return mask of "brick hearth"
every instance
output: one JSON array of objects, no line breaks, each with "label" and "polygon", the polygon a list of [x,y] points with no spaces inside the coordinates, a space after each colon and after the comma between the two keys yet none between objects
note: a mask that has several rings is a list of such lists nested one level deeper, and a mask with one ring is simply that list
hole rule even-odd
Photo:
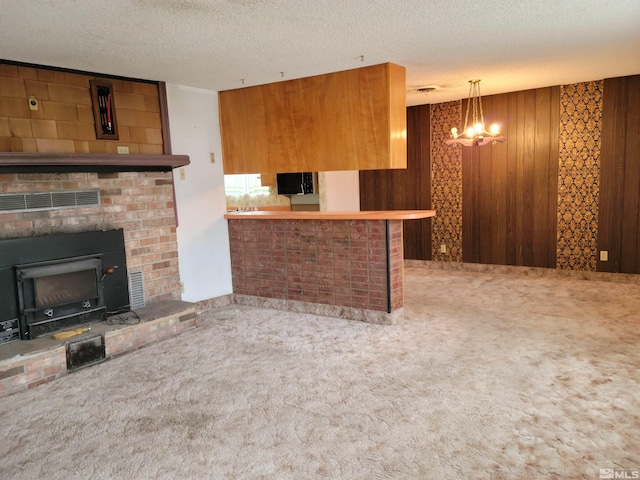
[{"label": "brick hearth", "polygon": [[56,340],[49,336],[27,341],[16,341],[0,345],[0,398],[25,389],[34,387],[61,377],[70,372],[67,368],[66,347],[68,343],[100,335],[104,337],[106,360],[125,354],[147,345],[167,338],[196,327],[196,304],[178,301],[165,301],[136,310],[141,322],[134,325],[109,325],[105,322],[90,324],[91,331],[63,340]]}]

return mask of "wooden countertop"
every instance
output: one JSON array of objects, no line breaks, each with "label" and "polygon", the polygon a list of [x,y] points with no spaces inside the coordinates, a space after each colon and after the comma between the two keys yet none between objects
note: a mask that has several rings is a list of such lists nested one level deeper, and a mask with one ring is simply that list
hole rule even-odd
[{"label": "wooden countertop", "polygon": [[250,211],[230,212],[224,215],[224,218],[235,220],[249,219],[274,220],[403,220],[422,219],[432,217],[436,215],[435,210],[386,210],[382,211],[359,211],[341,212],[319,211]]}]

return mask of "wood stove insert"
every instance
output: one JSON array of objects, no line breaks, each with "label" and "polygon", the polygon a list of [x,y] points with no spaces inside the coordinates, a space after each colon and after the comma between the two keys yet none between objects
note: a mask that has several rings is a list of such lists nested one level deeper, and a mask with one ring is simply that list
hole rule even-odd
[{"label": "wood stove insert", "polygon": [[103,296],[103,270],[101,258],[73,259],[58,261],[52,264],[20,265],[16,267],[16,277],[18,284],[18,296],[21,315],[21,326],[27,338],[35,338],[52,333],[71,326],[100,320],[106,314]]},{"label": "wood stove insert", "polygon": [[7,327],[0,338],[0,343],[17,339],[13,329],[18,328],[20,339],[27,340],[50,334],[73,326],[103,320],[108,313],[126,311],[130,309],[123,230],[111,230],[60,234],[14,239],[0,240],[0,290],[3,294],[0,298],[0,325]]}]

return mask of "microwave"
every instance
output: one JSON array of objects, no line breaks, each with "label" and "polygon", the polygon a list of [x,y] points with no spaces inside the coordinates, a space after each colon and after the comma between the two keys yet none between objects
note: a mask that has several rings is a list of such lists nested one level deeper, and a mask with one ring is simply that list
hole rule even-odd
[{"label": "microwave", "polygon": [[316,193],[316,188],[317,182],[315,172],[298,172],[294,173],[280,173],[276,174],[276,181],[277,193],[280,195],[297,195],[312,194]]}]

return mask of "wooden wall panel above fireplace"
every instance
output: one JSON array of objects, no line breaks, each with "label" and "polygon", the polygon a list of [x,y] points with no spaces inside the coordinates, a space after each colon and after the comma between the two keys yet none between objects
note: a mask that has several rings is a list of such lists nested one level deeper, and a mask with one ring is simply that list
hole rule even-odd
[{"label": "wooden wall panel above fireplace", "polygon": [[[0,60],[0,173],[40,173],[82,171],[143,171],[148,170],[165,171],[190,163],[186,155],[173,155],[171,150],[165,86],[163,82],[125,78]],[[110,86],[112,117],[107,119],[115,122],[115,105],[117,105],[118,135],[97,135],[95,126],[94,103],[90,86],[96,82]]]}]

